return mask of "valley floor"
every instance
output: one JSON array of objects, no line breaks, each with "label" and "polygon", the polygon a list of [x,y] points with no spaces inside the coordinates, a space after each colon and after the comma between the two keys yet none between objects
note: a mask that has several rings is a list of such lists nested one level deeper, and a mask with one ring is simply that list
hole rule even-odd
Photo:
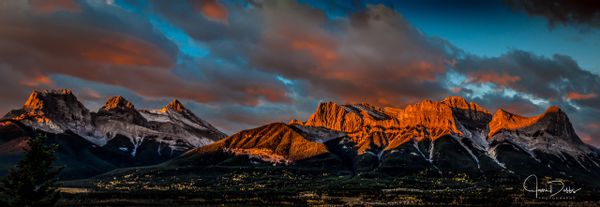
[{"label": "valley floor", "polygon": [[[517,205],[563,206],[600,206],[600,188],[584,187],[575,194],[558,193],[555,197],[540,193],[536,199],[534,192],[524,192],[521,178],[503,178],[471,179],[466,176],[459,176],[452,178],[433,178],[422,176],[390,176],[377,173],[370,173],[355,175],[348,173],[337,174],[310,172],[279,168],[246,168],[209,167],[205,168],[166,169],[144,168],[111,173],[85,180],[69,181],[63,183],[63,197],[60,206],[173,206],[206,206],[223,205],[227,206],[294,205],[298,206],[317,205],[337,205],[341,206],[356,205],[382,206],[401,205],[444,205],[502,206]],[[572,182],[565,185],[577,185]]]}]

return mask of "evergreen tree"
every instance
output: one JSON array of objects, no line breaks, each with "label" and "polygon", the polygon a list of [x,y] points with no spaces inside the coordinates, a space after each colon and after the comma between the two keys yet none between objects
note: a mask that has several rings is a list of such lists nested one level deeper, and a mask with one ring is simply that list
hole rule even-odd
[{"label": "evergreen tree", "polygon": [[17,166],[9,170],[9,174],[3,179],[0,188],[0,194],[2,194],[2,199],[0,205],[5,206],[31,207],[54,206],[60,197],[59,193],[56,186],[57,177],[61,169],[53,166],[53,162],[56,160],[54,153],[57,148],[57,145],[46,145],[46,135],[38,135],[34,138],[29,138],[27,141],[28,146],[24,148],[24,158],[18,162]]}]

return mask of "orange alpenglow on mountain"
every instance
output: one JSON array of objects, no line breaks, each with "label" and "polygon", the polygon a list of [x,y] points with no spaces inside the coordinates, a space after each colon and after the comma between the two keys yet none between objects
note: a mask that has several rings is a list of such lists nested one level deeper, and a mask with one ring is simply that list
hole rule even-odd
[{"label": "orange alpenglow on mountain", "polygon": [[[403,109],[390,107],[382,109],[365,103],[359,104],[339,105],[332,102],[321,103],[315,112],[306,122],[295,120],[289,123],[292,124],[313,127],[322,127],[347,133],[355,142],[363,143],[361,151],[366,150],[371,143],[378,146],[384,146],[383,142],[390,143],[401,144],[413,138],[419,140],[428,139],[435,140],[440,137],[447,135],[453,135],[462,136],[463,134],[457,127],[455,120],[455,114],[467,117],[489,121],[490,114],[487,110],[472,102],[469,105],[464,98],[454,96],[446,98],[440,102],[425,100],[419,103],[413,105],[409,105]],[[376,136],[378,140],[369,140],[364,138],[374,132],[380,132],[386,134],[386,136]]]},{"label": "orange alpenglow on mountain", "polygon": [[[22,120],[26,119],[29,121],[36,123],[48,123],[52,117],[60,115],[61,114],[56,112],[57,109],[66,110],[75,114],[80,115],[87,112],[87,109],[81,104],[72,100],[78,100],[73,94],[71,90],[66,89],[56,90],[33,91],[23,106],[22,109],[9,112],[8,116],[16,120]],[[67,117],[65,118],[76,119],[81,117]]]},{"label": "orange alpenglow on mountain", "polygon": [[176,99],[173,99],[171,102],[161,109],[161,112],[165,113],[169,111],[170,109],[178,112],[182,112],[187,109]]},{"label": "orange alpenglow on mountain", "polygon": [[128,109],[135,109],[134,105],[130,102],[126,100],[121,96],[114,96],[110,98],[109,99],[101,109],[102,110],[107,111],[119,108]]},{"label": "orange alpenglow on mountain", "polygon": [[244,130],[208,146],[200,148],[187,152],[184,156],[192,156],[198,153],[211,153],[223,150],[239,155],[243,155],[256,156],[275,163],[287,163],[313,157],[328,153],[324,144],[310,141],[286,124],[280,123],[274,123],[253,129]]},{"label": "orange alpenglow on mountain", "polygon": [[[382,108],[364,103],[356,104],[339,104],[332,102],[322,102],[307,121],[291,120],[288,124],[274,123],[243,131],[209,145],[189,151],[172,161],[169,165],[179,166],[198,165],[232,165],[246,163],[242,165],[263,165],[310,166],[319,169],[349,168],[355,171],[368,171],[376,169],[393,172],[415,173],[427,171],[442,174],[462,172],[474,175],[505,170],[527,174],[532,172],[530,168],[535,168],[537,172],[553,169],[576,168],[587,169],[594,166],[596,149],[583,143],[576,134],[566,114],[557,107],[550,107],[543,114],[532,117],[522,117],[500,110],[493,115],[486,109],[461,97],[454,96],[438,101],[426,100],[401,108],[388,107]],[[580,161],[566,164],[556,160],[543,160],[567,156]]]}]

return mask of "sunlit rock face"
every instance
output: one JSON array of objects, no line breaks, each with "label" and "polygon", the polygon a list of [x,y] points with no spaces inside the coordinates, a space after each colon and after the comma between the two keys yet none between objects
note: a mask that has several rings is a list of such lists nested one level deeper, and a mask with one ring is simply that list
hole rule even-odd
[{"label": "sunlit rock face", "polygon": [[[559,175],[579,176],[589,178],[600,177],[600,157],[594,148],[583,143],[575,133],[566,114],[556,107],[551,107],[543,114],[533,117],[523,117],[500,110],[493,115],[486,109],[461,97],[452,96],[439,101],[425,100],[402,108],[392,107],[382,108],[364,103],[358,104],[340,104],[332,102],[321,103],[307,121],[293,120],[286,124],[272,124],[254,129],[244,131],[216,143],[190,151],[172,163],[195,163],[199,160],[208,161],[200,163],[215,165],[232,159],[239,161],[242,156],[251,157],[253,161],[259,160],[263,162],[293,166],[301,160],[322,160],[322,153],[331,157],[326,161],[333,166],[345,165],[341,169],[351,170],[355,172],[374,171],[383,171],[394,174],[405,174],[425,172],[443,175],[462,173],[479,176],[501,173],[518,174],[554,172],[557,168]],[[291,146],[305,146],[307,150],[299,150]]]},{"label": "sunlit rock face", "polygon": [[64,90],[56,90],[34,91],[29,97],[21,109],[13,110],[7,114],[4,118],[18,120],[33,127],[46,131],[57,133],[61,133],[70,128],[74,132],[84,134],[90,133],[92,129],[90,112],[77,99],[70,90],[62,89]]},{"label": "sunlit rock face", "polygon": [[490,128],[489,136],[491,137],[503,131],[523,131],[523,132],[535,130],[541,130],[540,133],[546,133],[554,136],[563,138],[570,142],[577,144],[581,144],[566,114],[561,109],[556,106],[551,106],[543,113],[537,116],[529,117],[523,117],[506,111],[500,108],[494,115],[492,120],[489,124]]},{"label": "sunlit rock face", "polygon": [[[319,127],[344,132],[355,142],[359,143],[361,154],[368,150],[373,146],[379,150],[391,145],[393,147],[413,139],[422,140],[432,140],[449,135],[464,136],[480,139],[475,136],[484,132],[487,124],[491,118],[491,113],[474,103],[469,104],[461,97],[449,97],[440,102],[425,100],[419,103],[402,108],[387,107],[382,109],[368,104],[342,105],[330,102],[320,104],[314,114],[305,122],[294,120],[291,124],[313,127]],[[377,138],[373,139],[373,133],[378,133]],[[476,142],[481,144],[481,139]]]},{"label": "sunlit rock face", "polygon": [[266,161],[278,163],[287,163],[305,159],[328,153],[324,144],[318,142],[314,142],[308,137],[303,135],[287,124],[279,123],[274,123],[260,127],[239,132],[231,136],[221,140],[213,144],[206,148],[201,148],[188,152],[188,154],[193,154],[200,151],[207,152],[224,149],[235,154],[240,155],[255,156]]},{"label": "sunlit rock face", "polygon": [[[34,91],[21,109],[11,111],[4,118],[14,123],[18,123],[27,128],[50,134],[60,140],[55,140],[63,147],[65,152],[74,152],[69,148],[72,143],[84,149],[90,148],[91,152],[84,152],[91,156],[100,152],[96,149],[101,149],[103,158],[89,158],[93,160],[103,160],[107,163],[112,163],[101,168],[96,172],[121,167],[155,164],[165,161],[177,156],[190,149],[207,145],[227,136],[207,122],[199,118],[183,106],[179,101],[175,100],[161,109],[149,110],[139,110],[135,108],[134,104],[119,96],[110,97],[102,107],[96,112],[91,112],[80,103],[72,92],[68,90],[51,90],[49,91]],[[20,138],[30,136],[28,130],[21,131]],[[60,139],[68,137],[72,142],[65,141]]]},{"label": "sunlit rock face", "polygon": [[173,100],[161,109],[161,112],[166,113],[171,110],[177,112],[182,113],[188,111],[177,99],[173,99]]}]

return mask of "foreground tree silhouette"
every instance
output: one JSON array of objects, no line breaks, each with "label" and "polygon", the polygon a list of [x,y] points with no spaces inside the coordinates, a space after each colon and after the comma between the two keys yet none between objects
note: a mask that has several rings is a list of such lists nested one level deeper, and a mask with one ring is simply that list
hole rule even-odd
[{"label": "foreground tree silhouette", "polygon": [[54,206],[58,200],[60,196],[56,186],[57,176],[62,169],[52,166],[55,159],[54,153],[57,147],[56,145],[46,145],[46,136],[38,135],[34,138],[29,138],[27,141],[28,146],[24,148],[25,154],[24,158],[18,162],[17,166],[9,170],[9,174],[2,181],[0,188],[1,199],[0,206],[16,206],[23,207]]}]

